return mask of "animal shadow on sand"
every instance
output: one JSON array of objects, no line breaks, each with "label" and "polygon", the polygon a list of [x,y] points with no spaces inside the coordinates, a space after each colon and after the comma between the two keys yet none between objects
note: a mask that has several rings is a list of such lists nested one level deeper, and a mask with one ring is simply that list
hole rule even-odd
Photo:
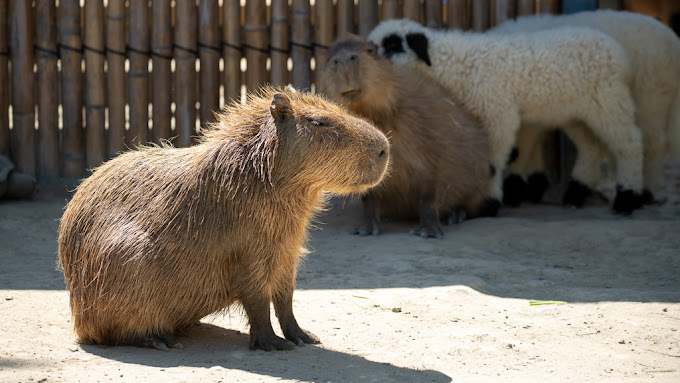
[{"label": "animal shadow on sand", "polygon": [[165,352],[150,348],[123,346],[112,347],[89,345],[81,345],[83,350],[94,355],[124,363],[142,365],[160,368],[169,368],[181,366],[208,369],[219,367],[229,370],[241,370],[267,376],[304,381],[357,381],[369,377],[375,381],[388,382],[450,382],[451,378],[440,372],[429,370],[418,370],[395,366],[388,363],[374,362],[359,356],[325,349],[319,346],[306,345],[291,351],[280,351],[266,352],[259,350],[251,352],[248,348],[249,334],[209,324],[202,323],[186,332],[185,336],[177,337],[184,347]]}]

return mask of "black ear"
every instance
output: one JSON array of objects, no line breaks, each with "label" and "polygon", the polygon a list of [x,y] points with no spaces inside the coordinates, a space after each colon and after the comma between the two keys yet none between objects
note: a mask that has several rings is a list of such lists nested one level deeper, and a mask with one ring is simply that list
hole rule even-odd
[{"label": "black ear", "polygon": [[415,54],[429,66],[432,66],[431,63],[428,52],[428,40],[426,36],[422,33],[412,33],[406,35],[406,39],[407,43],[411,50],[413,50]]},{"label": "black ear", "polygon": [[394,54],[399,53],[403,53],[404,51],[402,44],[402,38],[396,34],[392,34],[387,36],[383,39],[381,44],[384,50],[384,55],[389,58]]},{"label": "black ear", "polygon": [[291,103],[289,98],[285,94],[281,93],[275,93],[270,107],[270,111],[276,123],[283,122],[287,121],[293,117],[293,111],[291,107]]}]

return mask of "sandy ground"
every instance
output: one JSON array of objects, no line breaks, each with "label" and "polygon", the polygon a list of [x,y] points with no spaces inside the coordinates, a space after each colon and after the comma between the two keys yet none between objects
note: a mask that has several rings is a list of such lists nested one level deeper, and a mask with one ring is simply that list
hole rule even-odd
[{"label": "sandy ground", "polygon": [[[56,267],[56,235],[59,218],[68,195],[53,188],[44,188],[30,201],[0,201],[0,382],[81,382],[134,381],[167,382],[500,382],[680,382],[680,172],[674,171],[664,189],[666,204],[646,208],[629,217],[614,216],[605,205],[571,210],[548,204],[502,210],[500,218],[472,220],[446,228],[444,240],[426,240],[406,234],[413,222],[385,223],[382,236],[359,238],[345,234],[358,221],[359,207],[336,200],[312,234],[310,253],[300,272],[294,305],[298,322],[321,338],[322,344],[289,351],[268,352],[248,350],[248,328],[239,312],[206,318],[179,340],[185,347],[166,352],[145,348],[82,346],[75,343],[63,279]],[[563,305],[529,305],[532,299],[566,301]]]}]

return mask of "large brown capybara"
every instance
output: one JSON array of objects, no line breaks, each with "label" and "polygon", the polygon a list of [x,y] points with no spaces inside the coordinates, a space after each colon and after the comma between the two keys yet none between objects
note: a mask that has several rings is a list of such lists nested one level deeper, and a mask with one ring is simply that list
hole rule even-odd
[{"label": "large brown capybara", "polygon": [[[127,152],[95,169],[91,176],[83,181],[67,206],[60,223],[58,253],[68,290],[75,331],[80,342],[92,344],[153,346],[162,349],[180,346],[174,338],[178,332],[209,314],[224,310],[234,302],[242,305],[250,322],[250,349],[291,349],[304,343],[319,343],[317,337],[299,327],[293,313],[292,302],[297,266],[304,249],[310,219],[322,208],[325,194],[363,193],[383,179],[389,159],[388,139],[369,122],[320,97],[282,89],[266,88],[249,97],[247,105],[230,105],[219,117],[214,126],[203,133],[197,145],[188,148],[148,147]],[[286,339],[275,336],[270,319],[271,301]]]},{"label": "large brown capybara", "polygon": [[330,48],[328,62],[320,80],[320,91],[334,100],[347,105],[350,110],[373,121],[379,129],[388,135],[392,147],[390,172],[380,186],[371,190],[364,197],[364,222],[352,233],[362,235],[379,233],[378,220],[381,214],[404,218],[420,218],[420,228],[411,232],[424,237],[442,237],[440,217],[447,223],[459,218],[449,215],[461,209],[470,217],[496,215],[498,207],[491,198],[484,198],[491,179],[488,140],[478,122],[448,97],[438,85],[420,75],[404,70],[378,55],[376,46],[353,35],[336,41]]}]

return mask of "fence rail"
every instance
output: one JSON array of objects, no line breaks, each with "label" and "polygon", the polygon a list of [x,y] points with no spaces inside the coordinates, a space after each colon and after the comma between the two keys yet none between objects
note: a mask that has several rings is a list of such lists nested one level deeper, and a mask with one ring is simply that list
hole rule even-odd
[{"label": "fence rail", "polygon": [[513,0],[314,0],[152,0],[86,0],[83,5],[77,0],[0,0],[0,154],[10,156],[20,171],[44,179],[59,177],[79,177],[105,160],[128,148],[143,143],[172,139],[176,146],[188,146],[201,125],[211,121],[213,114],[225,101],[241,99],[245,89],[252,90],[268,82],[313,89],[316,76],[326,63],[328,47],[336,37],[350,32],[366,36],[381,19],[405,17],[436,27],[483,30],[505,19],[536,12],[557,12],[559,1]]}]

